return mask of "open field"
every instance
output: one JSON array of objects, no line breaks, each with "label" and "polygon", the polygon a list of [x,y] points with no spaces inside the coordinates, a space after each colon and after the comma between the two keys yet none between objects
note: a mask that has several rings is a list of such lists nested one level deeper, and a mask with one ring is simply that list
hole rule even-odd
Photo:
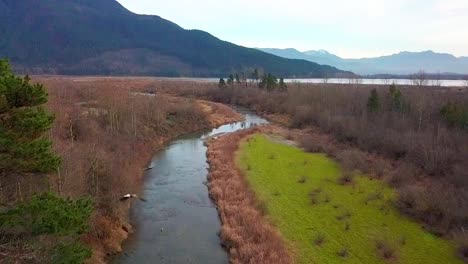
[{"label": "open field", "polygon": [[254,191],[269,219],[289,242],[298,263],[462,263],[457,259],[454,245],[425,231],[419,224],[404,217],[393,207],[394,191],[383,183],[363,176],[357,176],[350,182],[340,183],[342,172],[338,164],[322,154],[308,154],[296,148],[274,142],[262,135],[257,135],[242,144],[239,151],[237,160],[247,176],[248,182]]}]

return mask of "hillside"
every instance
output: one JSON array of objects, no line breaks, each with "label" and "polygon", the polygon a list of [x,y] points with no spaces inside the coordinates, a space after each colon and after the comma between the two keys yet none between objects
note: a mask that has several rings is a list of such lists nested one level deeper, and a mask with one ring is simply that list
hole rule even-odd
[{"label": "hillside", "polygon": [[334,74],[342,72],[335,68],[305,61],[280,58],[254,49],[245,48],[219,39],[206,32],[195,30],[186,30],[171,22],[157,16],[140,15],[130,12],[114,0],[0,0],[0,57],[8,57],[19,72],[58,74],[137,75],[178,76],[207,76],[214,77],[237,71],[244,71],[259,67],[278,76],[317,77],[326,74]]},{"label": "hillside", "polygon": [[450,54],[438,53],[432,51],[414,52],[402,52],[386,56],[370,58],[354,59],[344,59],[323,50],[315,51],[307,51],[303,52],[293,49],[280,49],[262,48],[261,50],[265,52],[286,58],[297,59],[302,59],[322,64],[330,65],[342,69],[352,71],[358,74],[411,74],[423,70],[429,73],[443,73],[468,74],[468,57],[456,57]]}]

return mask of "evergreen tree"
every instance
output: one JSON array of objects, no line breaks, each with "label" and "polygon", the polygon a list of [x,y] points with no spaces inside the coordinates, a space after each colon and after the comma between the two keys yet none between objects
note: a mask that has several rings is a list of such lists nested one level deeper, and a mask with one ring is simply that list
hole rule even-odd
[{"label": "evergreen tree", "polygon": [[465,107],[465,109],[461,106],[460,105],[455,103],[449,102],[442,107],[440,111],[441,114],[449,126],[456,126],[463,129],[468,129],[468,111]]},{"label": "evergreen tree", "polygon": [[401,90],[394,84],[393,83],[390,87],[389,92],[391,103],[391,110],[394,111],[402,111],[403,109],[403,100]]},{"label": "evergreen tree", "polygon": [[227,81],[227,84],[232,86],[234,83],[234,77],[231,73]]},{"label": "evergreen tree", "polygon": [[277,87],[278,85],[278,81],[276,77],[270,73],[266,74],[268,75],[263,75],[262,79],[259,84],[259,88],[261,89],[265,89],[270,92],[274,91]]},{"label": "evergreen tree", "polygon": [[369,112],[376,112],[379,110],[380,106],[380,104],[378,94],[376,89],[373,89],[368,99],[367,107]]},{"label": "evergreen tree", "polygon": [[240,78],[237,72],[235,75],[235,78],[236,84],[241,84]]},{"label": "evergreen tree", "polygon": [[259,72],[257,68],[255,69],[254,70],[252,74],[252,78],[256,81],[254,82],[258,83],[259,77]]},{"label": "evergreen tree", "polygon": [[11,68],[6,60],[0,60],[0,171],[35,172],[48,172],[54,170],[59,166],[60,160],[58,156],[51,152],[51,142],[46,138],[45,134],[51,127],[55,118],[50,114],[41,106],[47,102],[47,94],[42,84],[31,84],[28,76],[21,78],[13,74]]},{"label": "evergreen tree", "polygon": [[284,83],[284,78],[280,78],[279,84],[279,88],[281,92],[286,92],[287,90],[287,86],[285,82]]},{"label": "evergreen tree", "polygon": [[220,78],[218,85],[219,89],[220,88],[226,87],[226,83],[224,79],[222,78]]},{"label": "evergreen tree", "polygon": [[261,89],[266,89],[268,84],[268,77],[267,75],[263,75],[261,78],[260,82],[258,83],[258,87]]}]

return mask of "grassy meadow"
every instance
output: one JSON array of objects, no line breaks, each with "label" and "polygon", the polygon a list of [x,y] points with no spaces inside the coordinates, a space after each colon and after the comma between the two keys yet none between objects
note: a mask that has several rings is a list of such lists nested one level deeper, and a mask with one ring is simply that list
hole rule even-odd
[{"label": "grassy meadow", "polygon": [[426,231],[417,223],[401,215],[392,205],[396,195],[393,189],[387,186],[382,182],[360,175],[355,176],[351,182],[341,181],[342,173],[338,164],[323,154],[314,154],[306,153],[295,147],[282,144],[264,135],[256,135],[241,144],[237,157],[237,163],[246,173],[248,181],[267,216],[289,242],[297,263],[422,263],[462,263],[457,259],[455,246],[450,242],[437,237]]}]

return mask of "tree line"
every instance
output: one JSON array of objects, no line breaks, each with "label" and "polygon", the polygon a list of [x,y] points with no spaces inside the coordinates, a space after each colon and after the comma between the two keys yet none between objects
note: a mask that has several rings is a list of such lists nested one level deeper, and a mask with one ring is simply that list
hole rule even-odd
[{"label": "tree line", "polygon": [[241,73],[230,74],[226,81],[222,78],[220,78],[218,85],[219,88],[233,87],[236,86],[240,87],[243,86],[248,87],[253,85],[263,90],[270,92],[278,91],[279,92],[287,92],[287,86],[283,78],[279,78],[271,73],[263,73],[262,75],[258,69],[254,69],[250,74],[250,79],[248,79],[246,73],[243,72]]}]

